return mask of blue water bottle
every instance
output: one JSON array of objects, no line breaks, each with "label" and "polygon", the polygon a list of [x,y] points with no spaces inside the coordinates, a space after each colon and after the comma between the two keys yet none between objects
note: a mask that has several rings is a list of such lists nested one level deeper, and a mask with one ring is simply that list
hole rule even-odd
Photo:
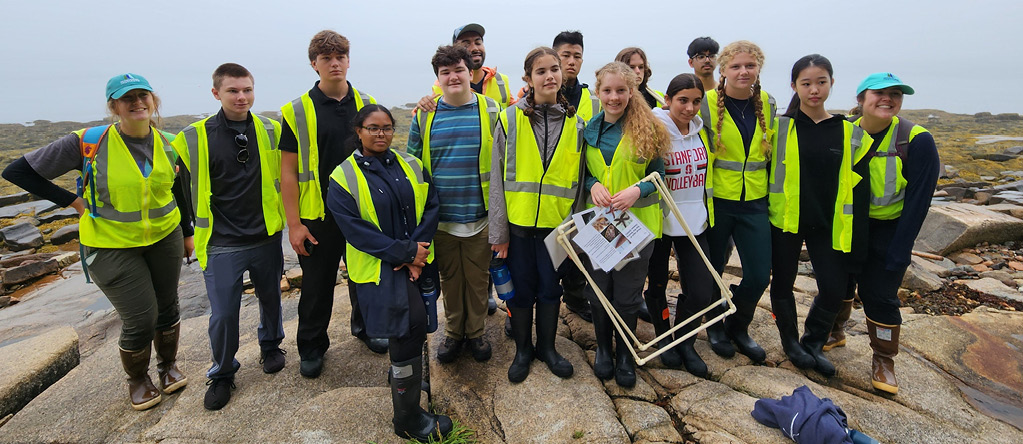
[{"label": "blue water bottle", "polygon": [[508,300],[515,296],[514,286],[511,279],[510,271],[505,263],[504,259],[498,258],[495,252],[489,266],[489,271],[499,298],[502,300]]},{"label": "blue water bottle", "polygon": [[438,327],[437,312],[437,308],[436,303],[438,294],[436,284],[432,278],[423,278],[419,287],[425,306],[427,314],[427,332],[432,333],[436,331]]}]

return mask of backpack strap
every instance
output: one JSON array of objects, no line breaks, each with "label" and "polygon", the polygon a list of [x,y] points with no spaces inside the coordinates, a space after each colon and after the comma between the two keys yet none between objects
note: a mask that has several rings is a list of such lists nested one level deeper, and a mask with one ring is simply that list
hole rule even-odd
[{"label": "backpack strap", "polygon": [[[112,125],[101,125],[86,129],[80,138],[80,149],[83,160],[81,175],[77,181],[77,196],[84,198],[84,190],[86,186],[90,184],[93,179],[93,170],[92,165],[97,154],[100,142],[106,135]],[[83,273],[86,278],[86,283],[92,283],[91,277],[89,271],[87,257],[84,244],[80,244],[80,254]],[[96,202],[95,187],[91,187],[91,195],[89,199],[86,199],[86,204],[90,206],[90,217],[96,217]]]},{"label": "backpack strap", "polygon": [[895,146],[898,157],[900,157],[904,163],[907,162],[908,154],[908,147],[912,130],[917,125],[911,121],[900,117],[894,136],[896,137]]}]

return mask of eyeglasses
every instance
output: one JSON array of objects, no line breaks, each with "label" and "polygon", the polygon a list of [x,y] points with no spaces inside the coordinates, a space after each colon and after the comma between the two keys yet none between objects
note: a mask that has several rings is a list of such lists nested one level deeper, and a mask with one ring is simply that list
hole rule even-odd
[{"label": "eyeglasses", "polygon": [[715,59],[717,56],[717,54],[698,54],[690,58],[698,62],[702,62],[708,59]]},{"label": "eyeglasses", "polygon": [[366,127],[362,126],[364,127],[360,127],[368,132],[372,135],[378,135],[382,134],[387,135],[393,135],[395,129],[393,126],[385,127]]},{"label": "eyeglasses", "polygon": [[235,144],[241,149],[238,152],[236,159],[238,162],[243,164],[247,162],[249,158],[249,153],[247,149],[248,140],[246,135],[244,133],[240,133],[235,136],[234,140]]}]

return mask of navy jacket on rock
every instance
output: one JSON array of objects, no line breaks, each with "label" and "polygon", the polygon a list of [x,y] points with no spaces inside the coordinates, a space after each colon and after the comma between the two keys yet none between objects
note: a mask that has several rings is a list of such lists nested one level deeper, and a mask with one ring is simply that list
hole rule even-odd
[{"label": "navy jacket on rock", "polygon": [[[392,269],[415,259],[418,242],[432,242],[439,222],[439,204],[435,188],[430,185],[422,220],[417,225],[413,190],[393,151],[388,151],[378,156],[364,156],[358,150],[353,155],[357,165],[366,177],[380,224],[379,230],[372,222],[362,219],[355,198],[331,178],[326,203],[350,246],[382,259],[380,284],[357,284],[357,293],[368,336],[381,338],[402,337],[409,333],[408,292],[414,289],[408,285],[409,273],[406,267],[396,272]],[[426,181],[431,182],[428,174],[424,171]]]}]

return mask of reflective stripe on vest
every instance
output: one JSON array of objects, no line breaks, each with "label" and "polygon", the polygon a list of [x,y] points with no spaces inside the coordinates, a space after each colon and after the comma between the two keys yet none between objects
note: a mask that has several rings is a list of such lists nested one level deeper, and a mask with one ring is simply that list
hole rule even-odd
[{"label": "reflective stripe on vest", "polygon": [[[896,116],[875,151],[870,153],[872,157],[869,162],[871,197],[869,215],[871,219],[890,220],[898,218],[901,214],[904,203],[907,181],[903,175],[903,160],[899,153],[908,149],[908,145],[917,134],[928,132],[924,128],[909,121]],[[855,123],[860,124],[859,118]]]},{"label": "reflective stripe on vest", "polygon": [[[325,211],[321,192],[319,173],[318,142],[317,138],[318,134],[317,121],[315,114],[315,106],[307,92],[281,108],[282,120],[289,125],[298,143],[298,165],[299,205],[300,219],[324,219]],[[356,109],[359,110],[367,103],[373,104],[377,103],[373,97],[351,87]]]},{"label": "reflective stripe on vest", "polygon": [[[484,205],[485,209],[489,209],[489,198],[491,161],[493,142],[493,131],[498,120],[501,106],[493,99],[474,92],[479,112],[480,132],[480,150],[478,156],[478,169]],[[421,157],[425,170],[432,175],[431,147],[430,138],[433,121],[437,111],[425,112],[420,111],[415,117],[419,124],[422,147]],[[433,102],[437,103],[442,97],[438,97]]]},{"label": "reflective stripe on vest", "polygon": [[580,134],[584,126],[582,119],[575,117],[565,119],[557,147],[545,171],[538,144],[529,119],[519,107],[508,107],[502,114],[501,123],[506,134],[506,141],[504,153],[504,187],[508,219],[511,224],[525,227],[552,228],[561,223],[570,213],[580,185],[580,164],[582,156]]},{"label": "reflective stripe on vest", "polygon": [[[173,231],[181,220],[171,190],[175,177],[174,164],[176,157],[168,137],[155,128],[151,128],[153,143],[152,172],[145,178],[117,130],[108,132],[99,141],[96,154],[90,168],[92,178],[83,191],[85,196],[95,195],[95,206],[87,204],[85,213],[80,219],[80,240],[83,245],[98,248],[128,248],[151,245]],[[75,131],[81,138],[85,130]]]},{"label": "reflective stripe on vest", "polygon": [[582,118],[584,122],[588,122],[595,115],[601,111],[601,107],[599,97],[591,92],[588,88],[582,88],[580,97],[576,112],[576,116]]},{"label": "reflective stripe on vest", "polygon": [[[717,185],[716,197],[736,201],[743,197],[742,189],[745,189],[745,201],[763,198],[768,195],[768,175],[767,167],[770,162],[765,156],[760,148],[759,141],[764,139],[765,133],[758,123],[754,128],[754,133],[748,155],[741,134],[730,114],[724,109],[721,136],[726,148],[724,154],[716,151],[713,162]],[[700,112],[709,139],[716,140],[716,129],[718,117],[717,100],[718,90],[710,90],[702,103]],[[762,90],[760,96],[761,101],[769,106],[770,114],[764,116],[768,128],[767,135],[768,142],[773,143],[773,128],[777,106],[774,98]]]},{"label": "reflective stripe on vest", "polygon": [[[355,156],[350,156],[333,171],[330,178],[352,195],[357,205],[361,218],[370,222],[379,229],[380,223],[365,176],[356,163]],[[358,249],[348,242],[346,248],[346,255],[345,259],[350,278],[353,282],[379,284],[382,260]],[[392,149],[413,190],[416,208],[416,223],[421,222],[425,207],[430,185],[425,181],[423,169],[418,159],[406,153],[396,151]],[[432,262],[434,257],[434,248],[430,244],[427,262]]]},{"label": "reflective stripe on vest", "polygon": [[[205,126],[210,117],[185,127],[175,140],[174,146],[183,157],[187,157],[187,165],[191,178],[191,204],[195,222],[195,253],[202,269],[206,270],[208,243],[212,233],[212,225],[210,203],[212,185],[209,170],[209,144]],[[258,152],[261,186],[261,209],[268,236],[283,230],[285,218],[284,209],[280,194],[280,183],[281,165],[278,145],[280,134],[279,124],[268,118],[252,113]]]},{"label": "reflective stripe on vest", "polygon": [[[642,159],[636,159],[633,153],[634,149],[630,138],[623,134],[616,148],[610,165],[607,164],[600,149],[587,144],[585,156],[588,170],[606,189],[612,195],[637,184],[646,176],[646,169],[651,161]],[[660,203],[661,197],[658,192],[654,192],[645,197],[640,197],[630,209],[643,224],[653,233],[655,238],[660,238],[662,233],[664,215]],[[595,207],[591,195],[587,202],[587,207]]]}]

